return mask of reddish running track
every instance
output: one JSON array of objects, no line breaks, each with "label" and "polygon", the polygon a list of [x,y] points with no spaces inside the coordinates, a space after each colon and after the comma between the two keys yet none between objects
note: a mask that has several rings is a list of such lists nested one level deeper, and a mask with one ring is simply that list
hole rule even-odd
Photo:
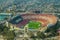
[{"label": "reddish running track", "polygon": [[48,24],[52,24],[53,25],[57,23],[57,17],[55,15],[47,14],[23,14],[20,16],[22,16],[24,20],[30,20],[37,21],[42,23],[42,26],[47,26]]}]

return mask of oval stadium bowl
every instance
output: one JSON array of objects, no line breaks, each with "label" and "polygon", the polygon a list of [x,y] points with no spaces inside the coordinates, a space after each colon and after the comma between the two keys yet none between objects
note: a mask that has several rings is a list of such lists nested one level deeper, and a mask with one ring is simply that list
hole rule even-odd
[{"label": "oval stadium bowl", "polygon": [[[57,17],[55,15],[51,15],[51,14],[21,14],[21,15],[18,15],[10,20],[9,22],[12,23],[14,25],[15,24],[18,28],[24,28],[26,25],[28,26],[27,24],[29,24],[30,21],[33,21],[33,22],[40,22],[41,23],[41,27],[43,27],[41,29],[43,28],[44,31],[48,27],[55,25],[57,23]],[[40,27],[39,28],[38,27],[34,27],[40,29]],[[39,25],[36,24],[37,26]],[[34,28],[33,26],[32,28]],[[35,23],[34,23],[35,24]],[[31,25],[32,25],[32,24]],[[34,26],[34,25],[33,25]],[[31,27],[30,28],[31,28]]]}]

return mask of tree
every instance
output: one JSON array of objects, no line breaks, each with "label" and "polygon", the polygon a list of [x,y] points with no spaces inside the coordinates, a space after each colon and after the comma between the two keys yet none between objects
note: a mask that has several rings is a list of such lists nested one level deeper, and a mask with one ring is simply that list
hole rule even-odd
[{"label": "tree", "polygon": [[4,40],[6,39],[9,40],[14,40],[15,36],[14,30],[8,30],[11,29],[2,24],[1,26],[0,24],[0,34],[3,36]]}]

